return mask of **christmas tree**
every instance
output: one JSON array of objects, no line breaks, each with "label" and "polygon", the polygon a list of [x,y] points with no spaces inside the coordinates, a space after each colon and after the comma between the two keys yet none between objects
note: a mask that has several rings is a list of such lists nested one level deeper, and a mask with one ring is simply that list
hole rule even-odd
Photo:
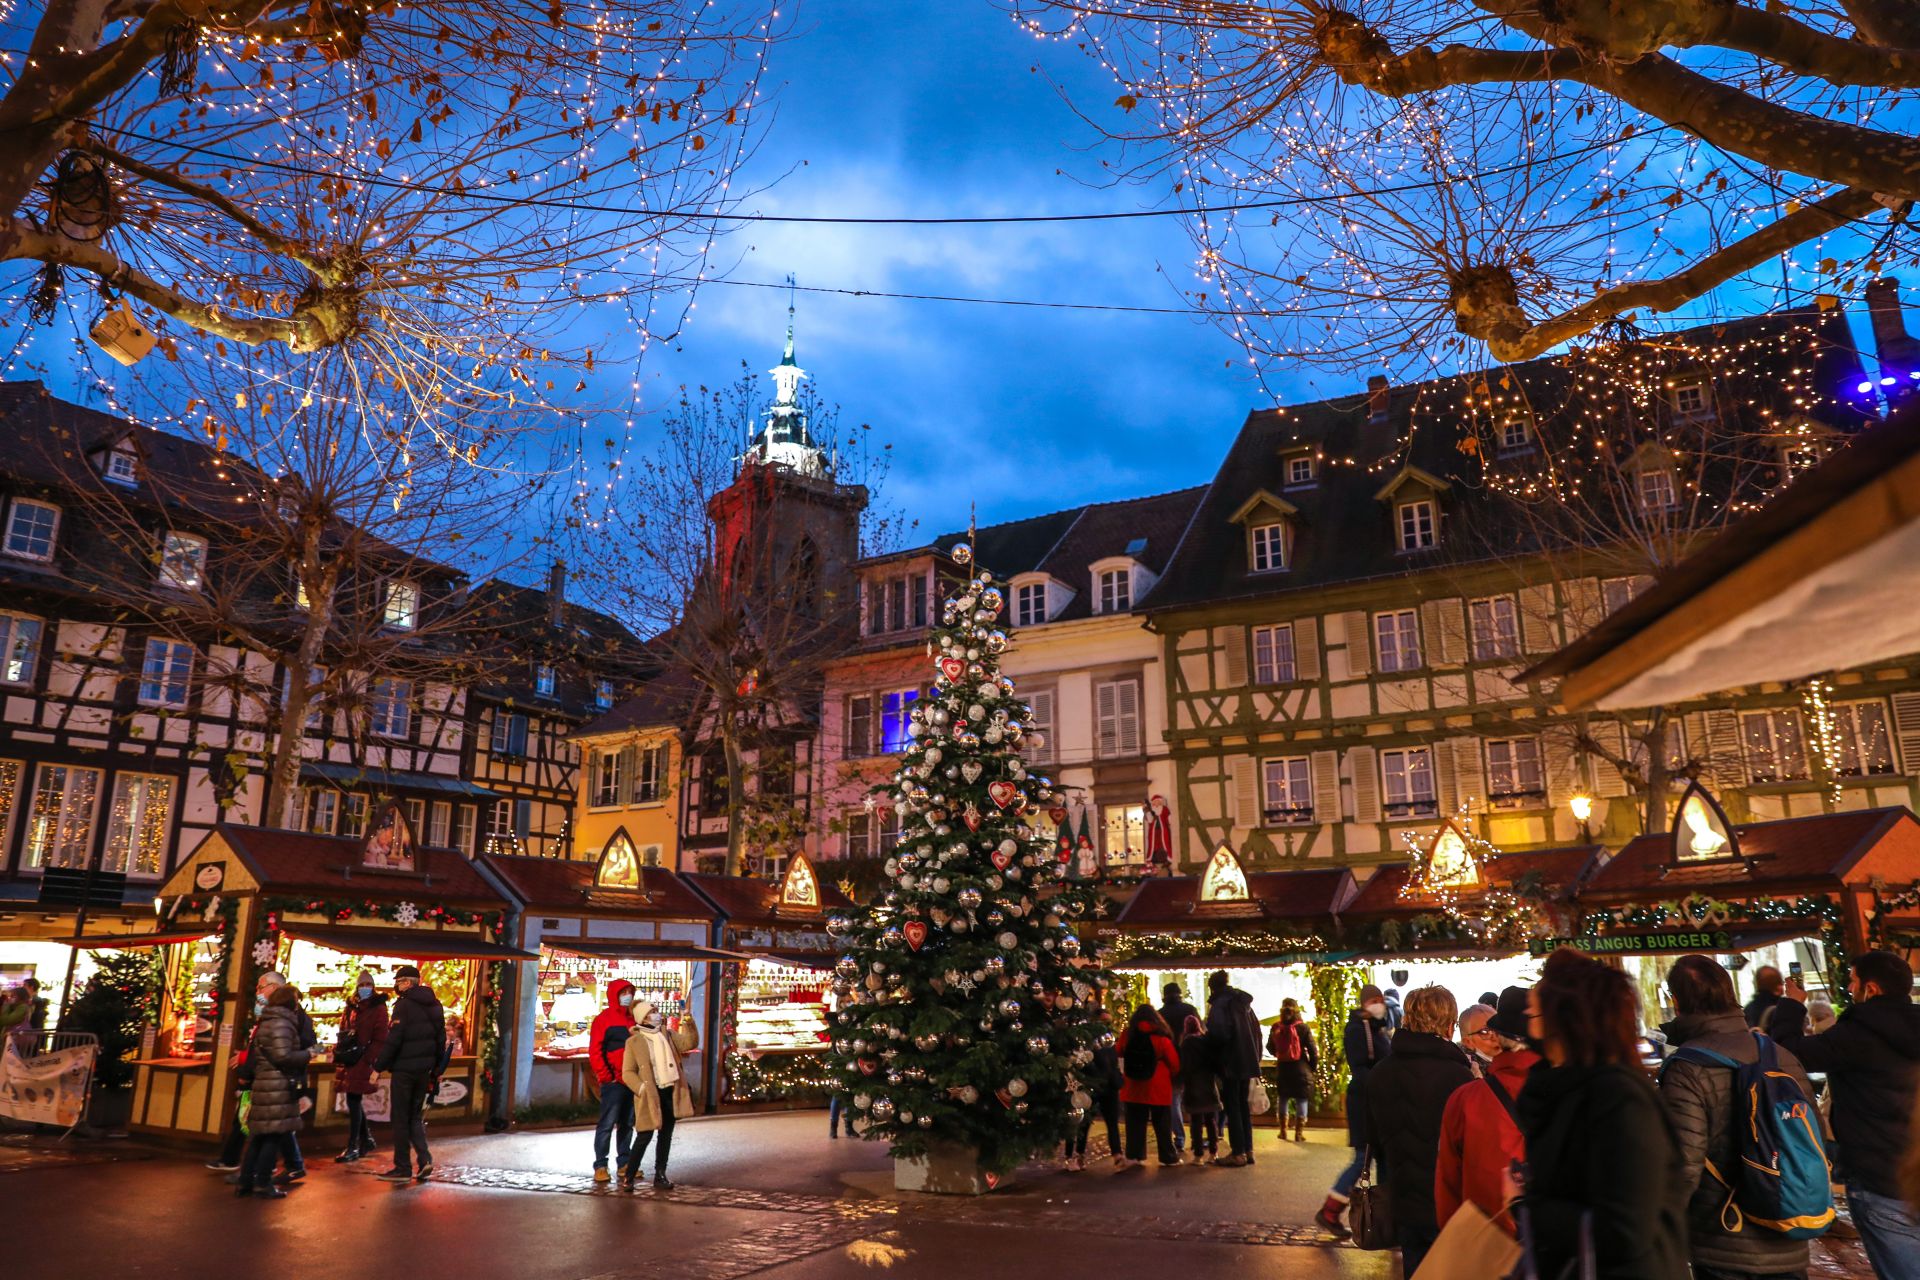
[{"label": "christmas tree", "polygon": [[[847,948],[835,974],[843,1003],[833,1033],[840,1093],[865,1137],[887,1140],[895,1158],[918,1158],[945,1146],[977,1151],[980,1169],[997,1177],[1073,1134],[1090,1101],[1078,1078],[1107,1029],[1098,1019],[1106,976],[1074,931],[1094,916],[1095,891],[1069,882],[1049,836],[1034,829],[1029,816],[1053,799],[1049,779],[1029,773],[1019,754],[1029,711],[998,666],[1009,639],[999,623],[1006,600],[983,567],[968,579],[951,583],[927,651],[935,669],[931,695],[914,705],[900,768],[876,798],[898,810],[901,831],[883,900],[858,919],[829,922]],[[949,554],[964,568],[973,555],[962,543]]]}]

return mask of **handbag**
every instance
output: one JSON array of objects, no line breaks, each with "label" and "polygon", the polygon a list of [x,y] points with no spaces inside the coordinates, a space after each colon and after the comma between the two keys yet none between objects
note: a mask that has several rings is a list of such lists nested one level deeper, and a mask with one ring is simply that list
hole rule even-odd
[{"label": "handbag", "polygon": [[1485,1280],[1508,1275],[1521,1256],[1521,1245],[1475,1204],[1468,1202],[1461,1205],[1445,1224],[1415,1274],[1418,1280]]},{"label": "handbag", "polygon": [[1354,1189],[1349,1208],[1350,1225],[1355,1246],[1364,1250],[1384,1250],[1397,1247],[1398,1241],[1392,1219],[1389,1196],[1386,1187],[1372,1183],[1368,1175],[1364,1175]]},{"label": "handbag", "polygon": [[365,1056],[366,1047],[358,1042],[357,1037],[350,1033],[343,1032],[336,1046],[333,1057],[337,1066],[350,1068],[358,1065]]},{"label": "handbag", "polygon": [[1267,1114],[1272,1108],[1271,1098],[1265,1086],[1263,1078],[1256,1076],[1249,1079],[1248,1086],[1248,1103],[1250,1115],[1259,1116]]}]

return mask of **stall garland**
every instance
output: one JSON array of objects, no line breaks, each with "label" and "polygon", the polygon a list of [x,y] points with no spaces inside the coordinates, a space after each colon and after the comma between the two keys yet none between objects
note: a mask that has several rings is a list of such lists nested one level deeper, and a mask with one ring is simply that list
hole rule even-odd
[{"label": "stall garland", "polygon": [[1337,1114],[1344,1109],[1344,1095],[1349,1076],[1344,1050],[1344,1031],[1351,1012],[1357,1005],[1360,992],[1369,979],[1367,966],[1337,964],[1317,966],[1310,973],[1311,993],[1317,1015],[1314,1022],[1319,1060],[1314,1081],[1314,1109],[1317,1114]]},{"label": "stall garland", "polygon": [[1118,966],[1136,960],[1179,960],[1213,956],[1262,957],[1297,955],[1307,959],[1326,954],[1330,945],[1318,935],[1281,933],[1269,930],[1210,930],[1190,936],[1162,933],[1120,935],[1108,941],[1107,958],[1110,964]]},{"label": "stall garland", "polygon": [[[1413,943],[1425,936],[1437,936],[1449,941],[1471,940],[1488,947],[1524,948],[1529,938],[1544,933],[1541,911],[1547,898],[1539,875],[1529,872],[1505,887],[1489,883],[1491,860],[1500,853],[1497,847],[1471,830],[1465,809],[1426,844],[1410,831],[1404,837],[1411,864],[1409,876],[1401,891],[1402,899],[1435,901],[1439,912],[1416,916],[1410,923]],[[1459,846],[1448,853],[1459,858],[1458,865],[1444,864],[1437,856],[1448,837],[1457,838]],[[1390,927],[1383,926],[1381,941],[1396,948],[1401,940]]]},{"label": "stall garland", "polygon": [[763,1102],[799,1100],[819,1101],[836,1086],[837,1075],[826,1052],[768,1055],[756,1059],[738,1051],[730,1051],[725,1056],[728,1095],[731,1100]]},{"label": "stall garland", "polygon": [[1892,946],[1896,940],[1891,935],[1890,918],[1898,913],[1920,907],[1920,882],[1903,890],[1889,892],[1885,886],[1877,883],[1871,886],[1874,894],[1873,906],[1867,921],[1867,938],[1870,946],[1881,947]]},{"label": "stall garland", "polygon": [[1762,896],[1749,899],[1720,900],[1701,892],[1679,899],[1629,907],[1608,908],[1582,914],[1577,931],[1584,936],[1598,936],[1603,928],[1652,929],[1679,927],[1723,927],[1731,924],[1774,925],[1816,921],[1827,960],[1830,993],[1836,1001],[1844,1001],[1851,968],[1846,956],[1842,904],[1830,895],[1810,895],[1788,898]]}]

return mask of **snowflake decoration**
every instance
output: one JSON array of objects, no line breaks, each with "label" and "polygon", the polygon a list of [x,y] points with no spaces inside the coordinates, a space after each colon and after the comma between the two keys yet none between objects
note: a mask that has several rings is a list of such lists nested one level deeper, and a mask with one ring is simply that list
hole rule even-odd
[{"label": "snowflake decoration", "polygon": [[396,906],[394,920],[402,926],[411,926],[418,922],[419,916],[419,909],[409,901],[403,901]]},{"label": "snowflake decoration", "polygon": [[254,944],[252,955],[256,966],[263,968],[271,968],[277,960],[277,940],[272,937],[263,937]]}]

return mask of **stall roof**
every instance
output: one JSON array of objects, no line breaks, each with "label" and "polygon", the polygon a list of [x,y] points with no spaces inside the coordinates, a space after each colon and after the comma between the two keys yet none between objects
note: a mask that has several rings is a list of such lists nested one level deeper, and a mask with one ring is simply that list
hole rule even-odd
[{"label": "stall roof", "polygon": [[346,788],[364,788],[382,794],[390,795],[398,791],[423,791],[469,798],[498,799],[499,793],[458,778],[439,775],[372,768],[339,762],[309,761],[300,766],[302,777],[327,781]]},{"label": "stall roof", "polygon": [[1328,919],[1345,911],[1358,889],[1351,872],[1343,868],[1249,873],[1246,877],[1249,898],[1240,902],[1202,903],[1197,900],[1202,877],[1149,877],[1141,881],[1116,916],[1115,924],[1123,928],[1149,928],[1227,926],[1238,920]]},{"label": "stall roof", "polygon": [[529,914],[580,915],[658,919],[665,918],[710,921],[716,916],[712,905],[687,885],[681,876],[664,868],[639,868],[641,887],[639,892],[595,887],[596,862],[514,855],[482,854],[478,861],[497,874],[512,894],[524,903]]},{"label": "stall roof", "polygon": [[[1487,860],[1487,881],[1495,886],[1509,888],[1528,875],[1537,875],[1549,894],[1570,896],[1605,852],[1600,845],[1589,845],[1497,854]],[[1346,911],[1350,917],[1416,914],[1433,909],[1401,896],[1412,872],[1405,863],[1382,867],[1362,885]]]},{"label": "stall roof", "polygon": [[1753,864],[1752,872],[1725,862],[1674,866],[1670,834],[1643,835],[1631,841],[1586,880],[1579,895],[1583,900],[1643,896],[1668,897],[1702,889],[1725,895],[1786,890],[1832,890],[1844,883],[1863,883],[1874,875],[1904,882],[1920,876],[1920,821],[1906,808],[1881,808],[1734,826],[1742,854]]},{"label": "stall roof", "polygon": [[219,932],[215,926],[203,925],[192,928],[170,928],[142,933],[82,935],[51,940],[80,949],[96,949],[107,950],[145,947],[195,941]]},{"label": "stall roof", "polygon": [[604,959],[644,959],[668,961],[712,961],[745,962],[755,958],[750,955],[692,943],[661,941],[592,939],[550,939],[542,939],[542,945],[549,950],[586,957]]},{"label": "stall roof", "polygon": [[447,850],[416,849],[412,872],[362,866],[363,839],[355,837],[335,837],[275,828],[264,828],[221,823],[207,840],[223,840],[267,892],[325,892],[357,897],[416,899],[423,895],[446,902],[497,908],[508,905],[505,899],[462,854]]},{"label": "stall roof", "polygon": [[853,903],[822,874],[819,878],[820,909],[816,912],[782,911],[778,909],[780,884],[756,878],[684,872],[680,878],[711,905],[714,910],[730,924],[782,927],[822,924],[829,912],[852,909]]},{"label": "stall roof", "polygon": [[352,954],[393,956],[410,959],[532,960],[539,958],[536,953],[485,941],[475,935],[429,929],[348,925],[324,925],[282,921],[281,931],[288,936]]}]

